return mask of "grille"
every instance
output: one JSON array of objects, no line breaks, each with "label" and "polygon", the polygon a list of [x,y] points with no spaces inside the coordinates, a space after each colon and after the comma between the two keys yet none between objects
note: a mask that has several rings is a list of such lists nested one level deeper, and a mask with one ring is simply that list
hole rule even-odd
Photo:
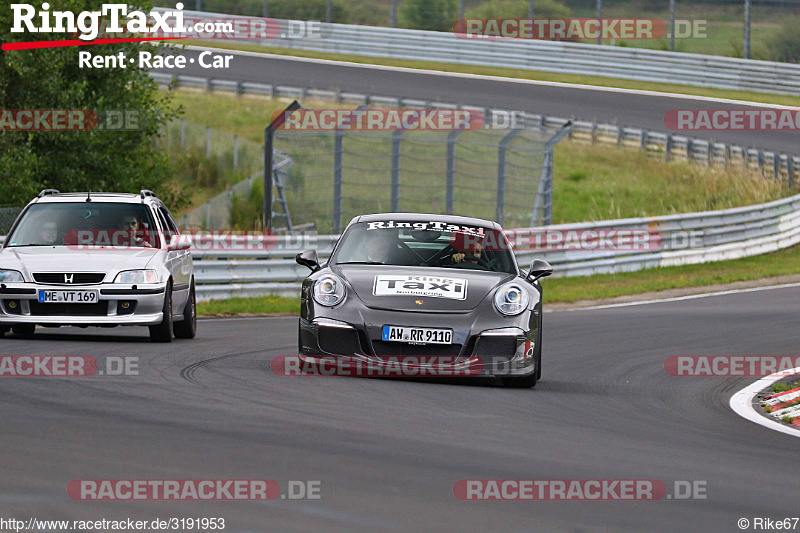
[{"label": "grille", "polygon": [[37,301],[29,301],[31,316],[106,316],[108,313],[108,302],[102,301],[97,303],[89,304],[61,303],[41,303]]},{"label": "grille", "polygon": [[[65,273],[34,273],[33,276],[34,280],[39,283],[54,284],[65,284],[69,285],[80,284],[101,284],[105,277],[105,273]],[[65,282],[65,276],[71,277],[72,281],[71,283]]]},{"label": "grille", "polygon": [[474,355],[479,357],[484,363],[490,363],[499,359],[506,361],[513,357],[517,348],[517,338],[513,336],[487,336],[478,338],[476,349],[474,351]]},{"label": "grille", "polygon": [[461,344],[438,345],[437,344],[419,345],[395,342],[377,341],[373,341],[372,344],[375,355],[384,356],[419,356],[423,357],[430,356],[456,356],[460,354],[462,346]]},{"label": "grille", "polygon": [[321,350],[330,354],[341,355],[351,355],[361,351],[357,331],[353,329],[349,329],[333,327],[324,327],[319,327],[318,339]]}]

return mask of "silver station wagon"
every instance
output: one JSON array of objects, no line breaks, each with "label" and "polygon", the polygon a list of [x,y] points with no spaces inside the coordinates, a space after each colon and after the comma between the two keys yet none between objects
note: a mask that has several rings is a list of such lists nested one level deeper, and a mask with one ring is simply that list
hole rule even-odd
[{"label": "silver station wagon", "polygon": [[194,338],[196,330],[196,305],[190,237],[181,234],[166,205],[150,191],[144,190],[137,194],[109,193],[62,193],[49,188],[43,191],[25,207],[13,225],[0,250],[0,337],[11,331],[15,336],[32,337],[38,327],[75,326],[79,327],[148,326],[151,340],[158,342],[171,342],[172,338]]}]

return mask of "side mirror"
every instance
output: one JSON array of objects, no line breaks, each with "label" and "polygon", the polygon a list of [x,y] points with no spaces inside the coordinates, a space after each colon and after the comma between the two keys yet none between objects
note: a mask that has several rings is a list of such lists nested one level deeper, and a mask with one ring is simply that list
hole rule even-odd
[{"label": "side mirror", "polygon": [[319,262],[318,257],[316,250],[310,249],[312,250],[305,250],[298,254],[295,259],[298,264],[304,266],[308,267],[313,273],[321,269]]},{"label": "side mirror", "polygon": [[543,277],[550,276],[553,270],[552,266],[546,261],[539,259],[534,259],[532,263],[528,274],[526,277],[527,281],[533,282]]},{"label": "side mirror", "polygon": [[190,235],[173,235],[170,240],[167,251],[176,251],[187,250],[192,247],[192,241]]}]

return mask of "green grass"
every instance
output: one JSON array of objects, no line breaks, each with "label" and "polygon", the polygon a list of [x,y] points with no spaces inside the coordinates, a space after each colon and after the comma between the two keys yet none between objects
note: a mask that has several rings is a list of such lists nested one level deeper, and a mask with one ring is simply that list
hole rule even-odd
[{"label": "green grass", "polygon": [[295,315],[299,313],[299,299],[279,297],[277,296],[265,296],[256,298],[235,298],[224,300],[213,300],[206,302],[198,302],[197,309],[198,316],[229,316],[253,314],[290,314]]},{"label": "green grass", "polygon": [[[560,223],[659,215],[736,207],[769,201],[797,192],[800,186],[790,190],[755,170],[736,165],[727,168],[680,160],[677,151],[671,163],[665,163],[659,153],[643,153],[637,146],[619,149],[613,144],[592,144],[564,140],[555,149],[553,223]],[[301,140],[289,147],[276,143],[277,148],[291,151],[295,163],[287,184],[287,193],[295,223],[316,222],[320,232],[329,231],[331,200],[330,178],[333,166],[332,143],[329,137]],[[181,90],[175,93],[176,102],[181,105],[188,120],[203,123],[257,143],[261,142],[264,128],[274,112],[288,105],[288,100],[272,100],[261,97],[237,97],[227,93],[190,92]],[[497,156],[496,144],[503,131],[462,133],[456,151],[456,206],[460,211],[487,218],[494,218]],[[369,138],[349,138],[346,143],[345,176],[344,220],[360,212],[388,210],[390,143]],[[402,208],[415,211],[435,211],[444,205],[444,143],[413,142],[404,145],[401,178]],[[531,197],[529,169],[539,167],[541,155],[510,149],[508,159],[506,228],[529,226]],[[211,193],[200,187],[195,194],[201,200]],[[420,180],[428,180],[427,185],[442,183],[441,187],[418,187]],[[331,107],[325,103],[305,102],[308,107]],[[243,219],[254,220],[259,217],[253,212]],[[494,148],[479,145],[490,140]],[[424,139],[407,133],[407,138]]]},{"label": "green grass", "polygon": [[[788,249],[769,254],[741,259],[695,265],[643,270],[638,272],[563,278],[550,278],[543,280],[545,307],[549,303],[573,303],[581,300],[610,298],[678,288],[700,287],[716,284],[753,280],[783,275],[800,273],[800,245]],[[254,314],[299,313],[299,299],[271,297],[266,297],[215,301],[198,304],[198,315],[218,314]]]},{"label": "green grass", "polygon": [[498,67],[478,66],[414,60],[402,60],[331,53],[216,41],[194,41],[190,44],[225,49],[240,50],[289,56],[314,58],[370,64],[473,74],[535,80],[547,82],[556,82],[673,93],[750,101],[771,104],[794,106],[800,105],[800,98],[793,96],[768,94],[748,91],[742,91],[697,87],[667,83],[645,82],[606,77],[558,73]]}]

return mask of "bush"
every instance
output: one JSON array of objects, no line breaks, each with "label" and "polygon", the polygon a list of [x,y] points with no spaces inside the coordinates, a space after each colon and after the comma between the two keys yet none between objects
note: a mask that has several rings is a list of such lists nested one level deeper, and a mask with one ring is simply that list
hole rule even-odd
[{"label": "bush", "polygon": [[408,28],[425,30],[442,31],[451,31],[455,23],[458,19],[458,4],[457,0],[404,0],[400,7],[400,18],[402,25]]}]

